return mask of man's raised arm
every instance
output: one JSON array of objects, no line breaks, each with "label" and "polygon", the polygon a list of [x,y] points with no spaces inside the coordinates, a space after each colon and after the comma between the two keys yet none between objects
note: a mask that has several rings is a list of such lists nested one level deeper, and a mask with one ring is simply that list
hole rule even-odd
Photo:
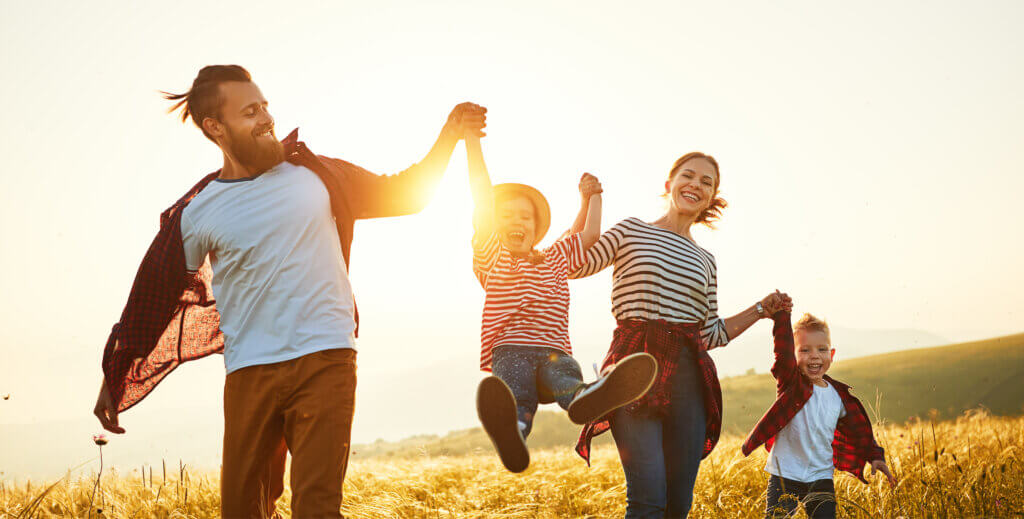
[{"label": "man's raised arm", "polygon": [[349,168],[347,183],[353,189],[348,198],[355,218],[374,218],[407,215],[421,211],[428,203],[447,166],[455,146],[466,130],[482,136],[486,123],[486,108],[468,102],[457,105],[451,112],[437,139],[431,149],[420,162],[395,175],[376,175],[359,167]]}]

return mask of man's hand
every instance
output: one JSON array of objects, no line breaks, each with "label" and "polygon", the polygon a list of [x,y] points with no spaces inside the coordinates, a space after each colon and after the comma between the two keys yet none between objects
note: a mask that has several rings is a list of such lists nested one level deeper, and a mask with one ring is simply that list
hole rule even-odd
[{"label": "man's hand", "polygon": [[460,139],[469,136],[482,137],[486,135],[483,130],[486,126],[486,108],[476,104],[468,102],[464,102],[456,106],[451,112],[442,132]]},{"label": "man's hand", "polygon": [[876,474],[876,472],[880,472],[886,476],[891,487],[895,487],[897,482],[893,475],[891,473],[885,461],[881,459],[875,460],[870,462],[871,468],[871,474],[872,476]]},{"label": "man's hand", "polygon": [[579,191],[584,201],[588,201],[590,197],[595,194],[599,194],[603,192],[603,189],[600,182],[597,177],[589,173],[584,173],[581,178],[579,184]]},{"label": "man's hand", "polygon": [[126,430],[118,425],[118,413],[116,405],[114,404],[104,381],[101,387],[94,410],[94,414],[99,420],[103,428],[108,431],[119,434],[123,434]]}]

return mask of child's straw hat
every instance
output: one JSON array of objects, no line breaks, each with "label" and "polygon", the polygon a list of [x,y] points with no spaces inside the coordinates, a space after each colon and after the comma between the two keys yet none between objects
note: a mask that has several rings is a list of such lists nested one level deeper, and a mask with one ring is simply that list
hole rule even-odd
[{"label": "child's straw hat", "polygon": [[495,202],[501,199],[505,199],[520,196],[526,197],[531,202],[535,209],[536,224],[534,246],[539,243],[549,229],[550,223],[550,207],[545,197],[536,189],[528,185],[516,183],[505,183],[494,185],[492,191]]}]

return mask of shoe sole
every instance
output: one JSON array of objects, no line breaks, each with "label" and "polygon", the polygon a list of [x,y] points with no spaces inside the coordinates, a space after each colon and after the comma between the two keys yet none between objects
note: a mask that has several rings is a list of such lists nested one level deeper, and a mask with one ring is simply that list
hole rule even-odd
[{"label": "shoe sole", "polygon": [[590,393],[572,401],[567,411],[571,421],[577,424],[585,424],[596,420],[616,409],[641,398],[652,386],[658,370],[657,361],[648,353],[638,353],[622,358],[606,376],[607,378],[601,387]]},{"label": "shoe sole", "polygon": [[498,377],[490,376],[480,382],[477,393],[477,412],[483,428],[489,437],[503,464],[510,471],[516,473],[524,471],[529,465],[529,453],[518,427],[518,416],[515,399],[509,387]]}]

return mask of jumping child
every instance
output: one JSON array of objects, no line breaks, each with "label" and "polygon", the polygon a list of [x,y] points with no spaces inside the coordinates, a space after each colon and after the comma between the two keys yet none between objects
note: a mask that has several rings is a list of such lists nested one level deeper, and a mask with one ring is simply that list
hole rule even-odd
[{"label": "jumping child", "polygon": [[743,455],[748,455],[763,443],[770,452],[764,471],[771,474],[767,489],[766,518],[790,517],[800,502],[804,504],[808,516],[812,518],[833,518],[837,515],[833,477],[834,469],[846,471],[866,483],[863,473],[865,463],[870,463],[873,475],[878,470],[887,476],[890,484],[895,486],[895,480],[885,462],[884,451],[875,441],[869,419],[863,405],[850,391],[850,387],[826,375],[836,351],[831,345],[829,329],[826,322],[807,313],[792,327],[789,312],[774,313],[774,346],[775,360],[771,371],[777,382],[777,399],[751,432],[742,447]]},{"label": "jumping child", "polygon": [[529,453],[525,442],[539,403],[557,402],[574,422],[582,425],[643,396],[653,383],[658,365],[652,356],[643,352],[623,359],[607,375],[592,384],[584,384],[579,364],[572,358],[568,332],[568,274],[583,265],[586,250],[595,243],[600,233],[601,187],[595,176],[584,174],[580,182],[580,194],[590,201],[588,210],[585,204],[570,233],[541,252],[534,250],[550,226],[550,209],[542,193],[524,184],[491,185],[478,136],[469,132],[465,135],[471,186],[475,203],[473,249],[473,270],[486,293],[481,329],[481,370],[494,373],[481,381],[477,394],[478,416],[507,470],[520,473],[529,466]]}]

